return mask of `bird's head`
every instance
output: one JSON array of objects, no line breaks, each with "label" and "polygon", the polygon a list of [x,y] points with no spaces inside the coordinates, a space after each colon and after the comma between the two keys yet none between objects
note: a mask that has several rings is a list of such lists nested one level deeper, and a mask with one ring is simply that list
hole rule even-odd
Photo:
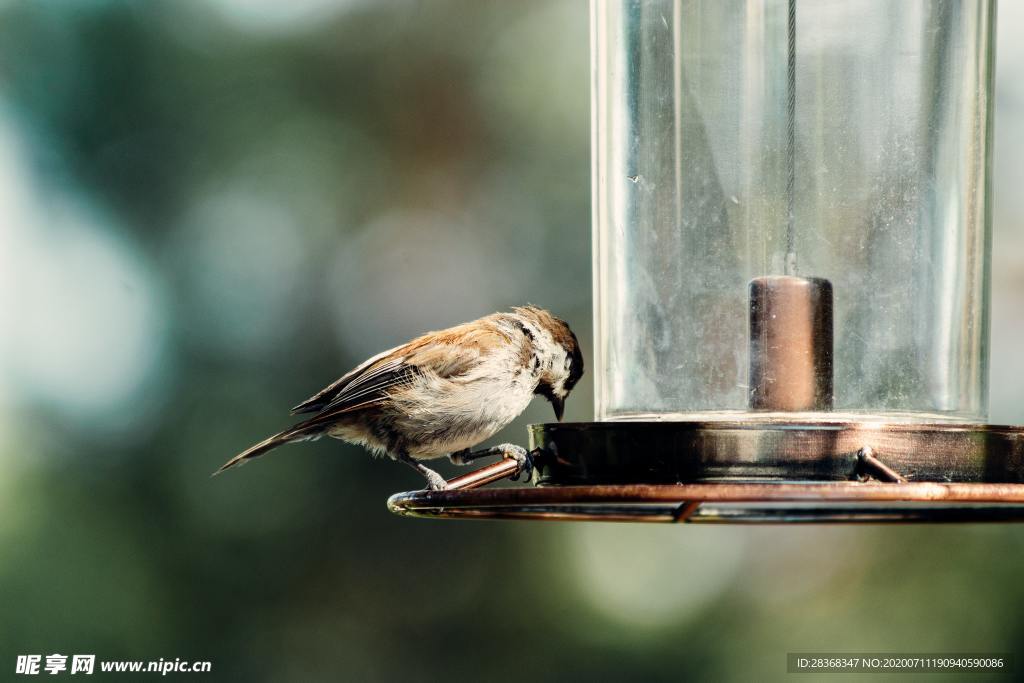
[{"label": "bird's head", "polygon": [[576,336],[565,322],[542,309],[531,306],[514,309],[514,313],[521,321],[531,337],[533,353],[529,363],[535,364],[538,371],[538,384],[534,393],[545,397],[552,405],[557,419],[561,422],[566,398],[584,373],[584,361]]}]

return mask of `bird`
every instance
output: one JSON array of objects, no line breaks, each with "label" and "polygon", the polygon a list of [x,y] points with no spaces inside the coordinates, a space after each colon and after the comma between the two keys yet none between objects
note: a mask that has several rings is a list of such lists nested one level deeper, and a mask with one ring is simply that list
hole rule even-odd
[{"label": "bird", "polygon": [[227,461],[215,475],[289,443],[315,440],[325,435],[367,448],[374,454],[405,463],[425,477],[428,490],[447,489],[445,479],[421,461],[447,456],[454,464],[466,465],[482,457],[497,455],[515,459],[529,476],[533,461],[524,447],[510,443],[475,451],[471,450],[516,419],[537,394],[551,402],[557,421],[562,421],[565,401],[585,371],[579,341],[567,323],[541,308],[529,304],[421,336],[370,358],[316,394],[292,408],[292,415],[315,413],[311,417],[252,446]]}]

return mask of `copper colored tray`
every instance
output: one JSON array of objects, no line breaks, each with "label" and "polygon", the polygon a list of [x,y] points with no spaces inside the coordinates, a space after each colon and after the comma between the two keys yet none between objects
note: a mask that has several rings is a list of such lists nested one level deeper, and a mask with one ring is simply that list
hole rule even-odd
[{"label": "copper colored tray", "polygon": [[796,423],[765,421],[675,422],[619,422],[531,425],[535,486],[478,488],[518,473],[517,464],[505,459],[449,481],[450,490],[409,492],[393,495],[387,504],[393,513],[414,517],[666,522],[771,523],[816,522],[969,522],[1024,521],[1024,428],[975,424],[931,423],[823,422]]},{"label": "copper colored tray", "polygon": [[717,482],[740,481],[846,481],[857,476],[861,451],[868,448],[878,459],[908,480],[959,483],[1024,483],[1024,428],[973,423],[936,422],[930,423],[862,421],[786,421],[765,417],[757,419],[709,421],[613,422],[531,424],[530,447],[544,454],[537,459],[537,484],[548,485]]},{"label": "copper colored tray", "polygon": [[831,483],[758,483],[528,487],[409,492],[392,495],[387,504],[395,514],[428,518],[569,520],[585,521],[782,523],[803,522],[983,522],[1024,520],[1024,484],[958,484],[932,483],[835,482]]}]

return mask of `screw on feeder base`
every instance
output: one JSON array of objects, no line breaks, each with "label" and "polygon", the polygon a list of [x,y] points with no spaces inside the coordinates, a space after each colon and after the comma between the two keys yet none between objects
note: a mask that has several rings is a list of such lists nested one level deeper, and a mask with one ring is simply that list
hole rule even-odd
[{"label": "screw on feeder base", "polygon": [[827,279],[790,276],[764,276],[750,282],[750,335],[749,339],[750,371],[749,407],[753,410],[778,411],[830,411],[833,403],[833,303],[831,283]]},{"label": "screw on feeder base", "polygon": [[858,454],[857,473],[864,480],[872,478],[882,481],[900,483],[906,483],[907,479],[881,461],[875,456],[872,447],[866,446],[859,450]]}]

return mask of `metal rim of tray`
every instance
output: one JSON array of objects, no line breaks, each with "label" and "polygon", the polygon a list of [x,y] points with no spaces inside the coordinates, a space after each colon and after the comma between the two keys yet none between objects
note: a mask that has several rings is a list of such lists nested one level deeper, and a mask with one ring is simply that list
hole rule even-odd
[{"label": "metal rim of tray", "polygon": [[614,485],[554,487],[523,487],[396,493],[388,502],[389,510],[400,515],[425,518],[516,519],[583,521],[778,523],[809,522],[1001,522],[1024,520],[1024,484],[957,484],[933,483],[832,482],[828,483],[729,483],[660,485]]}]

